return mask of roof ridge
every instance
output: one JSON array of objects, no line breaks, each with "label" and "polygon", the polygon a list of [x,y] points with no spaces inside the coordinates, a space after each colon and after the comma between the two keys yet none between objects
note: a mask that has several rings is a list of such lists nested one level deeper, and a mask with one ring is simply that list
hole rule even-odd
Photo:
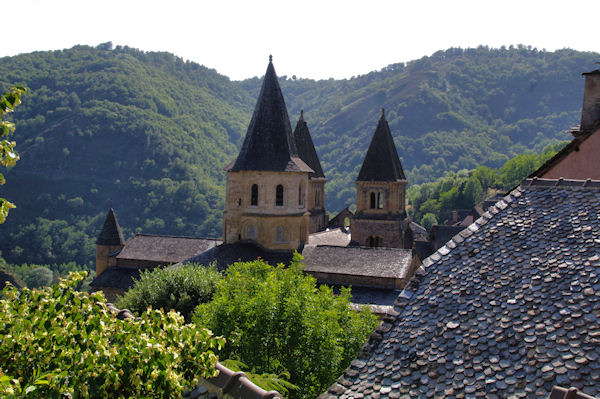
[{"label": "roof ridge", "polygon": [[194,239],[211,240],[216,241],[220,241],[220,238],[197,237],[191,236],[183,236],[173,235],[153,234],[141,233],[137,233],[133,236],[135,237],[137,236],[156,237],[177,238]]},{"label": "roof ridge", "polygon": [[582,179],[566,179],[562,178],[554,179],[549,179],[534,177],[525,179],[521,182],[520,187],[535,188],[547,188],[552,187],[571,188],[594,189],[600,189],[600,180],[594,180],[590,178],[584,180]]}]

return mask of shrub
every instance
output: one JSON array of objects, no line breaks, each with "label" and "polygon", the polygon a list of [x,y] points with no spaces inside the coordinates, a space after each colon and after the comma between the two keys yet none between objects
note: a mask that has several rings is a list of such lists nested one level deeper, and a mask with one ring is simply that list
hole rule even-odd
[{"label": "shrub", "polygon": [[216,284],[221,276],[215,267],[208,267],[190,264],[175,268],[160,268],[142,273],[135,285],[116,301],[119,308],[126,308],[138,314],[144,311],[149,307],[156,309],[174,310],[182,314],[186,321],[190,321],[192,312],[198,304],[210,301],[214,293]]},{"label": "shrub", "polygon": [[46,267],[42,267],[40,266],[27,271],[24,277],[24,280],[28,288],[39,288],[51,285],[53,281],[53,272]]},{"label": "shrub", "polygon": [[227,339],[227,343],[222,352],[222,358],[236,359],[249,368],[251,373],[281,376],[289,376],[289,382],[300,389],[289,392],[289,398],[307,397],[313,398],[326,389],[347,367],[377,324],[377,319],[366,307],[359,314],[349,308],[350,290],[345,288],[337,297],[328,286],[317,287],[315,278],[302,274],[300,261],[301,255],[296,255],[291,266],[286,268],[281,265],[274,267],[259,261],[235,264],[229,267],[224,277],[218,282],[214,298],[211,302],[199,305],[192,319],[197,325],[208,328]]},{"label": "shrub", "polygon": [[164,313],[156,310],[145,311],[139,320],[132,319],[120,320],[103,306],[104,296],[100,293],[88,294],[75,291],[74,287],[84,279],[86,272],[78,272],[56,285],[39,290],[19,289],[9,286],[4,290],[5,300],[0,300],[0,394],[4,397],[65,397],[167,397],[179,395],[185,387],[196,383],[198,377],[214,375],[217,358],[213,352],[222,345],[223,339],[213,337],[209,331],[184,323],[183,318],[175,312]]}]

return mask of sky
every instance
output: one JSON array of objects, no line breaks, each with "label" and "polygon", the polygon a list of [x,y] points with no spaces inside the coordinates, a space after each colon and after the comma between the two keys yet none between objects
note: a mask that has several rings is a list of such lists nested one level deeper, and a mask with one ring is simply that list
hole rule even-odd
[{"label": "sky", "polygon": [[451,47],[467,48],[482,45],[497,47],[521,44],[551,51],[567,47],[582,51],[600,51],[600,43],[592,26],[585,22],[587,15],[596,15],[600,7],[598,0],[451,0],[371,0],[367,1],[309,0],[296,1],[246,0],[166,0],[0,0],[2,6],[4,39],[0,45],[0,57],[35,51],[66,49],[78,44],[94,46],[110,41],[115,45],[125,45],[147,51],[166,51],[214,69],[235,80],[264,75],[270,53],[278,74],[312,79],[347,78],[380,69],[390,64],[417,59]]}]

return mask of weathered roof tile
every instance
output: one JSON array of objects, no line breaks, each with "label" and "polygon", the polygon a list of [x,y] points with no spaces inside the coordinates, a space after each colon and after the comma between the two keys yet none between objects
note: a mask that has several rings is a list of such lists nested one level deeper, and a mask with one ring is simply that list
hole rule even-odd
[{"label": "weathered roof tile", "polygon": [[519,397],[546,398],[555,385],[575,386],[588,395],[600,395],[600,367],[596,364],[600,356],[600,316],[597,312],[600,301],[600,246],[595,237],[600,235],[600,184],[577,181],[524,181],[517,196],[511,195],[490,210],[490,215],[477,221],[478,229],[459,236],[465,239],[443,255],[438,252],[424,261],[425,275],[416,274],[396,301],[394,309],[398,314],[388,331],[379,330],[361,351],[361,366],[343,377],[346,387],[342,392],[327,392],[332,397],[353,397],[373,391],[383,397],[409,395],[413,397]]}]

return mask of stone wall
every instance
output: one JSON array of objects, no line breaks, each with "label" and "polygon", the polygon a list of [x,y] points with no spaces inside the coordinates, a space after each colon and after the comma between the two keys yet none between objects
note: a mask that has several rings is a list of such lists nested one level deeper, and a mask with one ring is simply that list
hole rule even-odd
[{"label": "stone wall", "polygon": [[[268,250],[282,251],[298,249],[308,241],[309,215],[307,206],[308,178],[308,172],[279,172],[257,171],[242,171],[238,172],[228,172],[227,179],[226,208],[223,219],[223,241],[228,244],[243,240],[249,240],[254,241]],[[276,202],[276,189],[279,184],[283,187],[283,202],[280,206]],[[252,185],[257,185],[257,192],[256,205],[252,202]]]}]

